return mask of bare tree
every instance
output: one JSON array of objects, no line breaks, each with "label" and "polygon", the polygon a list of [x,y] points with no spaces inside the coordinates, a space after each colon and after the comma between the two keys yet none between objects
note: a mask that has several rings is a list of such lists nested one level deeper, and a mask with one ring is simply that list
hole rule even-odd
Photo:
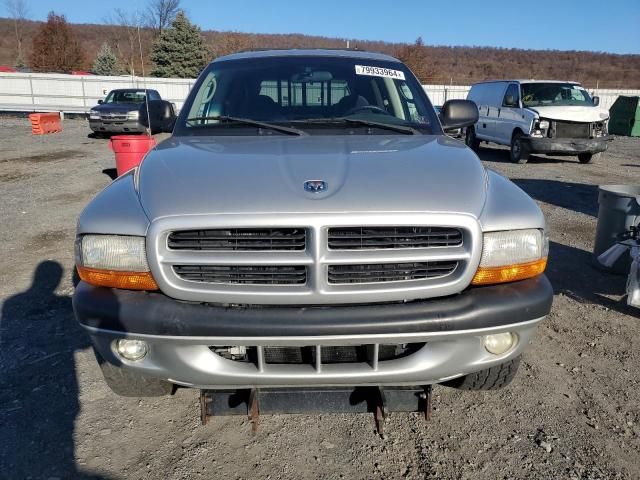
[{"label": "bare tree", "polygon": [[158,36],[162,34],[163,30],[170,26],[180,9],[180,0],[150,0],[144,16],[145,24],[153,30]]},{"label": "bare tree", "polygon": [[140,55],[140,45],[138,37],[140,28],[142,24],[142,15],[138,12],[128,12],[118,8],[109,16],[103,20],[110,27],[109,34],[109,40],[114,45],[118,56],[125,65],[128,73],[134,74],[136,65],[139,63]]},{"label": "bare tree", "polygon": [[16,48],[16,66],[20,67],[24,66],[23,44],[24,28],[29,15],[29,7],[26,0],[4,0],[5,7],[8,12],[10,17],[13,21],[17,47]]}]

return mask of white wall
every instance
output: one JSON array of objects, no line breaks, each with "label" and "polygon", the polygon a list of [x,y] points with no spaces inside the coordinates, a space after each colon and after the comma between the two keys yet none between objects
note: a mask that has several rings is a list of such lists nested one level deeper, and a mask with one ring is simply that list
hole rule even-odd
[{"label": "white wall", "polygon": [[[26,73],[0,73],[0,110],[9,111],[59,111],[79,113],[85,113],[113,88],[150,88],[158,90],[162,98],[175,103],[180,108],[196,79],[165,79],[148,77],[114,76],[79,76],[60,74]],[[460,98],[465,99],[470,86],[432,85],[424,86],[434,105],[442,105],[446,100]],[[619,95],[640,95],[640,90],[587,89],[592,93],[599,96],[604,107],[609,108]]]}]

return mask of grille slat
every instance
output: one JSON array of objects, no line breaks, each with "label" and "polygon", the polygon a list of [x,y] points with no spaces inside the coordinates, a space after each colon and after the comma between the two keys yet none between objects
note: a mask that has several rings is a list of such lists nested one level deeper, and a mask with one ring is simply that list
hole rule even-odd
[{"label": "grille slat", "polygon": [[386,249],[419,248],[444,247],[462,246],[462,233],[459,229],[444,227],[431,227],[407,226],[405,227],[340,227],[330,228],[328,234],[328,245],[330,249],[341,250]]},{"label": "grille slat", "polygon": [[328,282],[334,284],[345,284],[370,283],[417,280],[439,278],[453,273],[457,267],[458,261],[434,261],[430,262],[396,263],[380,264],[338,265],[330,265],[328,268]]},{"label": "grille slat", "polygon": [[306,266],[236,266],[204,265],[173,265],[174,271],[180,277],[185,280],[205,283],[259,285],[301,285],[306,283]]},{"label": "grille slat", "polygon": [[304,250],[306,246],[306,230],[299,228],[233,228],[229,229],[208,229],[171,232],[168,238],[168,248],[172,250],[228,251],[281,251]]}]

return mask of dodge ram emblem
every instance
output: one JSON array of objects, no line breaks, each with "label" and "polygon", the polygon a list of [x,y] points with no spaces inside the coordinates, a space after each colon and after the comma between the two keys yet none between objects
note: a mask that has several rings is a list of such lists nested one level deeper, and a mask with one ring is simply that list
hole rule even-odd
[{"label": "dodge ram emblem", "polygon": [[305,191],[313,193],[320,193],[326,191],[328,187],[327,182],[320,180],[309,180],[304,182],[304,187]]}]

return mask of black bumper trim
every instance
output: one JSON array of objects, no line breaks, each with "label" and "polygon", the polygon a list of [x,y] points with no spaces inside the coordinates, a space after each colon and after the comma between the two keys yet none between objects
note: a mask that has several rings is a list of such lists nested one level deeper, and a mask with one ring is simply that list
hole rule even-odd
[{"label": "black bumper trim", "polygon": [[532,153],[563,154],[596,153],[606,151],[608,143],[613,138],[609,136],[591,139],[583,138],[546,138],[526,137]]},{"label": "black bumper trim", "polygon": [[255,337],[362,335],[423,333],[434,333],[496,327],[529,321],[546,316],[551,308],[553,293],[550,281],[543,275],[533,279],[501,285],[472,288],[456,296],[406,303],[384,304],[371,304],[358,306],[286,307],[226,307],[208,304],[187,303],[172,299],[160,293],[137,292],[96,287],[80,281],[73,297],[73,305],[76,317],[82,325],[98,329],[137,334],[176,336]]}]

